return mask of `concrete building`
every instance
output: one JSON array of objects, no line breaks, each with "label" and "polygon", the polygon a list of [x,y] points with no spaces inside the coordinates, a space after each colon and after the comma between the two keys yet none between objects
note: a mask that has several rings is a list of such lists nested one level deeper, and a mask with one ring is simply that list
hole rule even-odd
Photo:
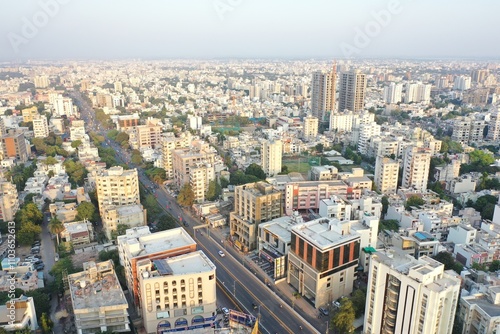
[{"label": "concrete building", "polygon": [[353,128],[357,127],[361,124],[368,124],[374,122],[375,118],[375,114],[367,112],[354,112],[349,110],[345,110],[341,112],[335,112],[331,113],[330,118],[330,130],[340,132],[351,132]]},{"label": "concrete building", "polygon": [[83,264],[83,271],[78,273],[68,275],[68,281],[74,317],[74,321],[78,334],[95,333],[102,331],[123,332],[130,332],[128,313],[128,304],[115,272],[112,260],[107,261],[98,263],[92,262],[87,262]]},{"label": "concrete building", "polygon": [[464,91],[470,89],[471,87],[471,77],[469,76],[460,75],[460,76],[455,77],[453,89],[456,90]]},{"label": "concrete building", "polygon": [[416,83],[408,83],[406,86],[406,90],[404,102],[407,103],[415,102],[419,102],[427,104],[430,103],[430,97],[432,85],[428,84]]},{"label": "concrete building", "polygon": [[34,82],[35,88],[47,88],[50,84],[49,78],[47,76],[43,75],[41,76],[35,76],[34,78]]},{"label": "concrete building", "polygon": [[282,142],[281,140],[266,140],[262,142],[261,151],[261,160],[263,170],[267,176],[273,176],[281,173],[282,163],[282,157],[283,153]]},{"label": "concrete building", "polygon": [[70,141],[74,141],[78,140],[85,141],[88,136],[85,129],[85,122],[82,120],[73,120],[70,127]]},{"label": "concrete building", "polygon": [[327,73],[319,71],[313,73],[311,84],[311,105],[312,115],[323,122],[326,112],[331,112],[335,110],[336,104],[336,81],[337,79],[336,66],[334,65],[331,72]]},{"label": "concrete building", "polygon": [[443,166],[439,166],[435,167],[436,173],[435,171],[434,178],[435,180],[441,182],[445,182],[450,181],[459,176],[459,174],[461,163],[459,159],[455,159],[450,162],[450,163]]},{"label": "concrete building", "polygon": [[172,179],[174,175],[173,170],[173,164],[172,151],[179,149],[188,148],[191,144],[192,138],[190,132],[184,132],[179,137],[175,137],[174,133],[167,133],[161,140],[162,164],[164,171],[165,169],[167,179]]},{"label": "concrete building", "polygon": [[308,174],[308,179],[312,181],[324,181],[337,180],[338,176],[338,169],[334,166],[325,165],[323,166],[312,166],[311,169]]},{"label": "concrete building", "polygon": [[32,106],[24,109],[21,111],[23,119],[23,122],[27,123],[29,122],[33,122],[33,119],[41,115],[38,113],[38,109],[36,106]]},{"label": "concrete building", "polygon": [[315,140],[318,134],[318,118],[308,115],[308,116],[304,118],[303,133],[303,138],[308,141],[311,140]]},{"label": "concrete building", "polygon": [[125,235],[117,236],[117,242],[120,260],[120,264],[124,266],[125,275],[127,283],[128,289],[133,296],[135,305],[141,314],[141,307],[142,309],[141,299],[139,291],[139,274],[137,265],[140,261],[149,259],[151,260],[172,257],[196,251],[196,243],[186,231],[182,228],[176,228],[159,232],[152,234],[147,226],[142,226],[127,230]]},{"label": "concrete building", "polygon": [[101,212],[101,216],[103,225],[103,229],[108,239],[108,240],[112,240],[115,235],[114,234],[117,230],[119,225],[125,225],[129,228],[144,226],[147,224],[146,211],[141,204],[133,204],[129,205],[114,206],[112,205],[105,206],[103,211]]},{"label": "concrete building", "polygon": [[44,138],[48,137],[49,133],[48,123],[46,117],[42,115],[40,115],[33,119],[33,129],[34,137],[37,138]]},{"label": "concrete building", "polygon": [[135,142],[131,141],[134,136],[129,137],[131,138],[130,142],[131,146],[137,148],[135,149],[151,148],[155,149],[160,147],[161,143],[162,125],[159,124],[160,120],[151,118],[147,120],[145,125],[139,125],[134,128]]},{"label": "concrete building", "polygon": [[235,246],[239,249],[245,252],[255,249],[257,246],[257,240],[259,224],[263,223],[282,216],[282,204],[281,200],[282,193],[269,184],[263,181],[244,185],[236,186],[234,192],[234,211],[230,213],[230,234]]},{"label": "concrete building", "polygon": [[451,139],[460,143],[463,144],[477,143],[483,140],[483,131],[486,126],[486,122],[483,120],[477,120],[473,118],[469,117],[461,117],[454,120],[453,127],[453,131]]},{"label": "concrete building", "polygon": [[359,263],[360,241],[360,235],[354,231],[349,231],[348,226],[344,226],[336,219],[322,218],[293,226],[292,230],[290,250],[288,256],[288,271],[287,282],[304,297],[309,299],[316,308],[323,307],[329,308],[330,303],[343,296],[347,296],[352,292],[357,268]]},{"label": "concrete building", "polygon": [[54,112],[55,115],[60,116],[65,116],[69,117],[75,114],[75,108],[73,105],[72,99],[64,97],[59,94],[55,94],[57,95],[53,97],[49,97],[53,106]]},{"label": "concrete building", "polygon": [[478,333],[492,334],[500,332],[500,286],[488,286],[486,289],[472,294],[462,294],[459,305],[458,316],[462,323],[462,334],[480,334]]},{"label": "concrete building", "polygon": [[135,127],[139,125],[140,116],[136,113],[135,112],[134,114],[128,115],[119,115],[115,117],[117,118],[112,118],[116,125],[118,131],[126,131]]},{"label": "concrete building", "polygon": [[463,224],[459,224],[459,225],[451,227],[448,234],[447,238],[447,242],[452,242],[455,244],[470,244],[475,242],[477,234],[477,230],[470,225]]},{"label": "concrete building", "polygon": [[137,264],[142,310],[142,319],[146,333],[163,333],[163,331],[187,331],[204,328],[208,330],[213,326],[216,316],[216,267],[201,250],[190,253],[166,258],[140,260]]},{"label": "concrete building", "polygon": [[16,213],[19,209],[19,201],[17,189],[15,185],[5,180],[0,181],[0,220],[6,222],[13,221]]},{"label": "concrete building", "polygon": [[375,167],[375,172],[374,179],[375,185],[380,192],[386,194],[396,193],[397,189],[398,178],[399,170],[399,162],[398,162],[387,157],[377,156]]},{"label": "concrete building", "polygon": [[423,191],[427,189],[427,184],[429,172],[431,156],[427,149],[411,146],[405,149],[403,172],[402,187],[405,188],[412,188]]},{"label": "concrete building", "polygon": [[8,130],[7,134],[5,134],[2,138],[3,159],[10,158],[15,158],[19,163],[23,163],[27,162],[30,151],[29,146],[27,146],[24,134],[15,130]]},{"label": "concrete building", "polygon": [[87,220],[83,220],[85,221],[81,221],[64,223],[64,231],[61,232],[61,241],[70,242],[73,247],[79,246],[91,243],[94,239],[94,231],[92,223]]},{"label": "concrete building", "polygon": [[27,329],[33,332],[38,329],[37,315],[36,312],[33,297],[27,297],[22,295],[19,297],[11,300],[5,304],[0,306],[0,327],[7,331],[12,332],[19,330]]},{"label": "concrete building", "polygon": [[444,265],[435,260],[424,256],[417,260],[411,256],[399,254],[393,251],[374,253],[371,258],[368,282],[365,317],[363,330],[365,334],[405,333],[409,334],[426,333],[452,333],[455,312],[458,301],[461,282],[454,271],[444,271]]},{"label": "concrete building", "polygon": [[488,124],[488,128],[487,139],[493,141],[495,141],[500,140],[500,113],[497,111],[490,113],[490,120]]},{"label": "concrete building", "polygon": [[381,126],[375,122],[360,124],[358,130],[359,131],[353,131],[353,135],[357,137],[357,150],[362,154],[367,155],[369,148],[369,143],[372,138],[380,135],[381,130]]},{"label": "concrete building", "polygon": [[115,166],[105,170],[97,171],[96,179],[96,187],[99,206],[99,211],[104,212],[104,207],[111,205],[117,206],[124,205],[140,204],[138,173],[136,169],[126,170],[119,166]]},{"label": "concrete building", "polygon": [[355,69],[347,72],[343,72],[340,74],[339,91],[339,105],[338,110],[342,113],[345,109],[355,112],[357,112],[364,109],[365,97],[366,92],[367,80],[366,75],[359,70]]},{"label": "concrete building", "polygon": [[402,101],[402,91],[403,85],[399,83],[397,83],[391,82],[389,86],[384,87],[384,102],[388,104],[395,104]]}]

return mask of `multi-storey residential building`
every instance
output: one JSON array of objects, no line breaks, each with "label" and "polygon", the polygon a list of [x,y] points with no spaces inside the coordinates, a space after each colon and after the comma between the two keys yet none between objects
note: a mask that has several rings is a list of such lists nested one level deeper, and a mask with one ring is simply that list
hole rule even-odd
[{"label": "multi-storey residential building", "polygon": [[34,118],[40,115],[36,106],[32,106],[24,109],[21,111],[23,119],[23,122],[28,123],[28,122],[32,122]]},{"label": "multi-storey residential building", "polygon": [[312,181],[292,182],[285,184],[285,213],[290,216],[294,211],[301,210],[303,211],[311,209],[315,210],[319,209],[319,205],[321,200],[329,198],[333,195],[337,195],[344,196],[350,199],[353,198],[360,198],[363,189],[356,189],[345,182],[341,180],[334,180],[332,181]]},{"label": "multi-storey residential building", "polygon": [[216,153],[214,149],[207,144],[199,141],[192,144],[191,148],[181,149],[177,149],[172,152],[172,164],[174,184],[175,184],[179,190],[184,184],[190,184],[196,187],[198,197],[195,199],[203,202],[205,193],[208,188],[208,183],[215,178],[215,174],[214,165],[216,157]]},{"label": "multi-storey residential building", "polygon": [[430,96],[432,85],[428,84],[416,83],[408,83],[406,86],[405,100],[403,101],[406,103],[415,102],[430,103]]},{"label": "multi-storey residential building", "polygon": [[35,76],[34,78],[34,82],[35,88],[47,88],[50,84],[49,78],[47,76],[43,75],[41,76]]},{"label": "multi-storey residential building", "polygon": [[413,188],[417,190],[426,190],[430,165],[431,156],[427,149],[413,146],[409,146],[405,151],[403,172],[402,187],[405,188]]},{"label": "multi-storey residential building", "polygon": [[282,204],[281,199],[282,193],[266,182],[257,182],[244,185],[236,186],[234,192],[234,211],[230,213],[230,234],[237,248],[246,252],[255,249],[257,246],[258,225],[260,224],[282,216]]},{"label": "multi-storey residential building", "polygon": [[215,266],[201,250],[168,258],[148,259],[141,260],[137,262],[138,280],[142,309],[142,319],[146,333],[163,333],[163,331],[188,331],[203,328],[208,329],[213,326],[216,316],[216,287]]},{"label": "multi-storey residential building", "polygon": [[401,141],[397,138],[381,136],[375,136],[377,137],[372,137],[369,141],[367,145],[366,151],[366,155],[376,158],[378,156],[386,156],[388,157],[392,155],[398,156],[399,150],[399,146],[401,145]]},{"label": "multi-storey residential building", "polygon": [[6,222],[13,221],[16,213],[19,208],[19,202],[17,189],[15,185],[3,179],[0,183],[0,220]]},{"label": "multi-storey residential building", "polygon": [[9,130],[8,133],[3,136],[2,139],[3,159],[12,158],[16,159],[19,163],[24,163],[28,160],[28,156],[29,152],[28,150],[29,146],[27,146],[24,134],[20,132],[13,130]]},{"label": "multi-storey residential building", "polygon": [[346,109],[351,111],[356,112],[363,110],[366,91],[367,81],[366,75],[359,70],[355,69],[347,72],[343,72],[340,74],[339,93],[339,105],[338,109],[341,113]]},{"label": "multi-storey residential building", "polygon": [[[145,148],[152,148],[154,149],[160,147],[161,143],[161,139],[162,127],[159,119],[153,119],[151,118],[147,120],[145,125],[139,125],[134,128],[134,132],[135,136],[131,136],[130,145],[138,149]],[[135,142],[131,139],[135,137]]]},{"label": "multi-storey residential building", "polygon": [[318,118],[308,115],[308,116],[304,118],[303,133],[303,138],[306,140],[315,140],[318,134]]},{"label": "multi-storey residential building", "polygon": [[387,157],[377,156],[375,167],[374,181],[377,188],[381,193],[386,194],[394,193],[397,191],[397,187],[399,170],[399,162],[393,160]]},{"label": "multi-storey residential building", "polygon": [[33,120],[33,129],[34,137],[37,138],[43,138],[48,137],[49,133],[47,118],[41,115],[36,117]]},{"label": "multi-storey residential building", "polygon": [[128,304],[115,272],[112,260],[98,263],[92,262],[85,262],[83,265],[83,271],[73,274],[68,275],[68,281],[73,312],[75,318],[74,322],[78,333],[96,333],[101,331],[122,332],[130,332],[130,328],[128,314]]},{"label": "multi-storey residential building", "polygon": [[174,133],[168,133],[163,137],[161,141],[162,151],[162,165],[168,179],[172,179],[174,175],[173,170],[173,163],[172,152],[177,149],[188,148],[191,144],[192,138],[190,132],[185,132],[187,133],[182,133],[179,137],[175,137]]},{"label": "multi-storey residential building", "polygon": [[112,119],[115,123],[118,131],[126,131],[135,127],[139,125],[140,116],[136,113],[135,112],[134,114],[128,115],[119,115],[115,117],[112,117]]},{"label": "multi-storey residential building", "polygon": [[460,299],[459,305],[458,316],[462,324],[462,330],[461,334],[477,334],[481,333],[490,334],[494,334],[500,332],[500,286],[491,285],[480,290],[476,293],[467,295],[463,294]]},{"label": "multi-storey residential building", "polygon": [[334,131],[343,132],[351,132],[353,128],[357,127],[361,124],[366,124],[374,122],[375,118],[375,114],[367,112],[354,112],[349,110],[345,110],[341,112],[334,112],[330,114],[330,130]]},{"label": "multi-storey residential building", "polygon": [[74,247],[91,243],[94,239],[94,231],[92,223],[87,220],[82,221],[68,222],[63,224],[65,230],[61,232],[61,241],[70,242],[73,247]]},{"label": "multi-storey residential building", "polygon": [[403,333],[413,334],[422,333],[452,333],[455,312],[458,301],[461,282],[454,271],[444,271],[444,265],[431,258],[424,256],[417,260],[409,255],[402,255],[393,251],[377,252],[371,256],[368,284],[364,325],[364,333],[370,334]]},{"label": "multi-storey residential building", "polygon": [[471,77],[469,76],[460,75],[460,76],[455,77],[453,89],[463,91],[470,89],[471,85]]},{"label": "multi-storey residential building", "polygon": [[469,117],[464,117],[455,119],[453,126],[453,131],[451,139],[460,143],[465,144],[474,143],[479,142],[483,140],[483,132],[486,125],[485,120],[479,120]]},{"label": "multi-storey residential building", "polygon": [[73,120],[71,124],[70,131],[70,140],[72,141],[81,140],[81,141],[85,139],[85,138],[89,136],[86,134],[85,126],[85,122],[82,120]]},{"label": "multi-storey residential building", "polygon": [[375,137],[380,135],[381,126],[375,122],[360,124],[359,128],[359,132],[354,130],[353,135],[358,135],[357,142],[357,147],[358,151],[362,154],[367,154],[369,149],[369,142],[371,138]]},{"label": "multi-storey residential building", "polygon": [[[0,305],[0,327],[9,332],[21,331],[25,329],[35,332],[39,328],[37,320],[37,316],[33,297],[28,297],[21,295],[20,297],[12,299],[7,303]],[[13,318],[10,317],[10,309],[14,310]]]},{"label": "multi-storey residential building", "polygon": [[402,101],[402,84],[398,83],[391,82],[389,86],[384,87],[384,99],[385,103],[390,104],[395,104]]},{"label": "multi-storey residential building", "polygon": [[354,281],[356,277],[356,269],[359,263],[360,241],[360,236],[357,232],[349,230],[349,224],[343,225],[336,219],[322,218],[304,223],[297,224],[292,227],[291,244],[288,256],[288,271],[287,282],[303,296],[313,302],[315,307],[328,306],[333,301],[352,292]]},{"label": "multi-storey residential building", "polygon": [[266,140],[262,142],[261,151],[261,160],[263,170],[267,176],[273,176],[281,173],[282,163],[282,153],[283,155],[282,140],[274,140],[270,141]]},{"label": "multi-storey residential building", "polygon": [[500,114],[497,110],[496,112],[492,112],[490,115],[490,120],[488,124],[488,128],[487,139],[489,140],[496,141],[500,139]]},{"label": "multi-storey residential building", "polygon": [[117,241],[120,260],[120,264],[124,266],[125,275],[128,288],[134,299],[134,303],[139,310],[142,308],[139,286],[139,277],[140,273],[138,270],[137,265],[140,261],[150,259],[150,260],[167,258],[189,253],[196,251],[196,243],[186,231],[182,228],[176,228],[155,233],[151,233],[148,226],[142,226],[127,230],[125,235],[117,236]]},{"label": "multi-storey residential building", "polygon": [[147,222],[146,211],[141,204],[133,204],[129,205],[114,206],[112,205],[105,206],[103,211],[101,212],[101,216],[103,225],[103,229],[108,239],[111,240],[113,237],[113,232],[117,232],[118,225],[126,225],[130,228],[141,226],[145,226]]},{"label": "multi-storey residential building", "polygon": [[450,162],[450,163],[443,166],[439,166],[435,167],[436,173],[435,171],[434,178],[436,181],[443,182],[450,181],[459,176],[459,174],[461,163],[459,159],[455,159]]},{"label": "multi-storey residential building", "polygon": [[338,177],[338,169],[334,166],[325,165],[323,166],[312,166],[311,169],[308,174],[308,179],[312,181],[325,181],[336,180]]},{"label": "multi-storey residential building", "polygon": [[106,170],[96,171],[97,174],[95,178],[97,194],[100,212],[104,212],[105,206],[112,205],[118,206],[123,205],[140,204],[138,174],[137,169],[125,170],[120,166],[115,166]]},{"label": "multi-storey residential building", "polygon": [[313,73],[311,85],[311,103],[312,115],[323,121],[325,116],[326,112],[331,112],[335,110],[336,102],[336,81],[337,79],[336,66],[334,65],[331,72],[326,73],[318,71]]},{"label": "multi-storey residential building", "polygon": [[56,95],[51,98],[49,97],[53,106],[55,115],[61,116],[65,116],[69,117],[73,115],[74,115],[75,112],[72,100],[71,98],[66,98],[59,94],[54,94]]}]

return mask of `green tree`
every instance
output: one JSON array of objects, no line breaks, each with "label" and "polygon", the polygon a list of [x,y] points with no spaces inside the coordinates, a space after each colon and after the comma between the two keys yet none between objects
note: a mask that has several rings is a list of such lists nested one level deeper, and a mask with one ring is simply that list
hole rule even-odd
[{"label": "green tree", "polygon": [[220,184],[215,179],[211,181],[210,180],[206,196],[207,200],[212,201],[217,200],[221,194],[222,192]]},{"label": "green tree", "polygon": [[354,292],[351,299],[353,306],[355,310],[355,317],[357,318],[361,317],[364,313],[365,309],[366,297],[366,292],[360,289],[359,289],[355,291]]},{"label": "green tree", "polygon": [[43,221],[43,215],[34,202],[27,202],[22,207],[16,214],[16,218],[15,219],[18,224],[22,224],[28,222],[34,223],[36,225],[40,225]]},{"label": "green tree", "polygon": [[82,143],[82,141],[80,140],[76,140],[72,142],[71,145],[72,148],[77,149]]},{"label": "green tree", "polygon": [[420,196],[414,195],[407,199],[405,206],[406,210],[410,210],[411,207],[418,207],[426,203],[425,202]]},{"label": "green tree", "polygon": [[78,211],[76,218],[78,220],[82,220],[86,219],[88,220],[92,220],[96,217],[94,217],[96,210],[95,206],[90,202],[88,202],[84,201],[79,204],[77,208],[77,213]]},{"label": "green tree", "polygon": [[461,273],[463,269],[463,265],[456,261],[455,260],[451,254],[445,251],[439,253],[432,257],[432,258],[441,263],[444,264],[444,269],[447,270],[453,270],[458,273],[460,274]]},{"label": "green tree", "polygon": [[146,196],[144,201],[142,201],[143,205],[146,207],[148,215],[151,219],[157,216],[161,213],[161,208],[160,208],[158,203],[153,195],[150,194]]},{"label": "green tree", "polygon": [[220,181],[221,187],[222,189],[227,188],[228,184],[229,186],[229,181],[224,177],[220,177]]},{"label": "green tree", "polygon": [[107,137],[112,140],[115,141],[116,141],[116,138],[119,133],[119,131],[115,129],[111,130],[107,132]]},{"label": "green tree", "polygon": [[142,164],[143,160],[141,155],[139,154],[133,154],[131,158],[131,162],[137,165],[138,165]]},{"label": "green tree", "polygon": [[54,165],[58,163],[58,160],[55,158],[51,156],[48,156],[44,161],[43,159],[43,164],[48,165]]},{"label": "green tree", "polygon": [[49,273],[54,277],[54,285],[53,287],[58,291],[62,292],[64,291],[63,286],[63,275],[66,271],[67,274],[71,274],[75,272],[75,269],[72,262],[71,258],[67,257],[63,258],[62,258],[57,262],[55,263]]},{"label": "green tree", "polygon": [[389,204],[389,200],[387,196],[383,196],[381,200],[382,208],[382,217],[384,217],[387,212]]},{"label": "green tree", "polygon": [[50,304],[48,292],[44,289],[34,289],[36,290],[25,291],[23,294],[28,297],[32,297],[33,299],[35,308],[37,312],[37,319],[41,319],[43,314],[46,313],[46,314],[50,314]]},{"label": "green tree", "polygon": [[480,150],[473,150],[469,155],[470,163],[475,164],[477,164],[483,166],[488,166],[494,163],[495,161],[493,154]]},{"label": "green tree", "polygon": [[42,331],[43,334],[50,334],[52,333],[53,323],[50,317],[47,313],[42,313],[40,324]]},{"label": "green tree", "polygon": [[396,232],[399,231],[400,226],[397,220],[380,220],[379,223],[379,231],[385,230],[396,231]]},{"label": "green tree", "polygon": [[55,235],[56,235],[57,241],[57,245],[59,245],[59,234],[64,231],[65,228],[62,222],[55,216],[49,221],[48,228],[51,233]]},{"label": "green tree", "polygon": [[129,135],[127,133],[123,132],[119,132],[117,136],[115,141],[118,143],[128,142],[129,140]]},{"label": "green tree", "polygon": [[256,177],[260,180],[264,180],[266,179],[266,175],[261,166],[257,164],[253,163],[246,168],[245,173],[247,175],[252,175]]},{"label": "green tree", "polygon": [[171,229],[177,227],[176,221],[171,216],[167,215],[164,215],[160,217],[158,222],[156,226],[157,230],[160,231]]},{"label": "green tree", "polygon": [[186,183],[181,188],[178,195],[177,199],[177,203],[182,206],[189,207],[193,205],[195,199],[195,195],[193,190],[190,184]]},{"label": "green tree", "polygon": [[346,298],[342,298],[339,310],[333,315],[331,323],[331,328],[334,332],[336,330],[342,334],[353,333],[354,329],[355,329],[353,324],[355,320],[355,310],[353,304],[350,300]]},{"label": "green tree", "polygon": [[324,145],[322,143],[318,143],[315,147],[315,149],[318,153],[322,153],[324,149]]},{"label": "green tree", "polygon": [[42,230],[41,227],[36,225],[31,222],[28,221],[23,223],[17,233],[17,239],[21,245],[29,245],[33,243],[37,236],[41,234]]},{"label": "green tree", "polygon": [[74,186],[82,186],[86,177],[88,173],[88,172],[85,168],[82,163],[78,162],[75,162],[75,161],[71,159],[67,159],[64,163],[65,170],[68,175],[69,175],[70,181]]}]

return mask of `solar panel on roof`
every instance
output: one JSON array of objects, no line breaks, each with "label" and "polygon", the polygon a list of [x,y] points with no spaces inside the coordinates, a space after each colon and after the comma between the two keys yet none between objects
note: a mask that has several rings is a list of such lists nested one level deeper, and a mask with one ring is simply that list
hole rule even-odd
[{"label": "solar panel on roof", "polygon": [[153,260],[153,262],[158,272],[162,275],[171,275],[173,274],[173,270],[171,268],[166,262],[165,260]]}]

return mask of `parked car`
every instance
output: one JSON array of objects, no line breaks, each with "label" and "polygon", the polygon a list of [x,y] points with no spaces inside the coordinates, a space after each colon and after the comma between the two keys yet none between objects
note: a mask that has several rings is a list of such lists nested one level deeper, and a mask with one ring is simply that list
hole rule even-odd
[{"label": "parked car", "polygon": [[219,257],[225,257],[225,256],[224,252],[220,250],[219,252],[218,250],[218,254],[221,256]]},{"label": "parked car", "polygon": [[229,316],[229,311],[225,306],[224,308],[223,306],[222,311],[224,315],[225,316]]},{"label": "parked car", "polygon": [[329,315],[329,311],[325,308],[321,308],[321,307],[318,309],[321,314],[327,316]]},{"label": "parked car", "polygon": [[57,253],[55,256],[55,261],[56,263],[59,259],[59,255]]},{"label": "parked car", "polygon": [[41,271],[44,269],[45,265],[42,263],[43,264],[36,265],[35,268],[37,271]]}]

